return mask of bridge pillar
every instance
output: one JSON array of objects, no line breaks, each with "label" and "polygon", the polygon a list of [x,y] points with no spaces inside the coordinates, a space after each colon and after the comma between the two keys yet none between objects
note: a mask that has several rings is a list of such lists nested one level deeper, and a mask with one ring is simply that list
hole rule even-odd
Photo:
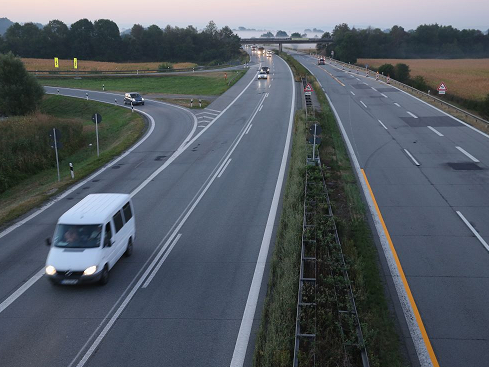
[{"label": "bridge pillar", "polygon": [[282,45],[284,44],[280,43],[279,44],[279,52],[282,52]]}]

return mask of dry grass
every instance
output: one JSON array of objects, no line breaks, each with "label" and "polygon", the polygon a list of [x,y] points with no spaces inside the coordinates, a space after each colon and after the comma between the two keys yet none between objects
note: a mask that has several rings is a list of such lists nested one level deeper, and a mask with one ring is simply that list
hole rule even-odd
[{"label": "dry grass", "polygon": [[[78,59],[78,70],[83,71],[117,71],[140,70],[157,70],[161,62],[133,63],[97,62],[99,61],[87,61]],[[33,71],[37,70],[42,71],[60,70],[58,71],[69,70],[73,70],[73,59],[65,60],[59,60],[59,67],[57,70],[54,66],[54,59],[45,59],[21,58],[27,70]],[[174,69],[183,69],[195,67],[198,64],[188,63],[177,63],[173,64]]]},{"label": "dry grass", "polygon": [[418,75],[423,76],[429,85],[437,87],[442,81],[446,84],[450,93],[464,98],[479,100],[483,100],[489,92],[489,59],[454,59],[450,60],[428,59],[359,59],[358,63],[363,65],[366,64],[375,68],[383,64],[388,63],[394,65],[398,63],[404,63],[410,66],[412,77]]}]

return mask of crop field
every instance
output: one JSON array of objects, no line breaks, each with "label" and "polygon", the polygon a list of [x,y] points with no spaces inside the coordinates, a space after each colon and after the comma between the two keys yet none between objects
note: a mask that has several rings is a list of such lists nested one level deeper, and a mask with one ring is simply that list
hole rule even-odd
[{"label": "crop field", "polygon": [[[140,70],[157,70],[159,65],[163,62],[132,63],[98,62],[100,61],[87,61],[78,59],[78,70],[83,71],[117,71]],[[39,71],[58,71],[73,70],[73,59],[63,60],[59,59],[59,68],[55,68],[54,63],[54,59],[45,59],[21,58],[27,70],[32,71],[38,70]],[[173,63],[173,69],[183,69],[195,67],[197,64],[185,62],[187,63]]]},{"label": "crop field", "polygon": [[428,84],[433,87],[437,87],[442,81],[446,84],[449,93],[465,98],[477,100],[483,100],[489,92],[489,59],[452,59],[448,60],[432,59],[359,59],[357,63],[363,65],[367,64],[376,68],[383,64],[388,63],[394,65],[398,63],[404,63],[410,66],[411,73],[411,77],[419,75],[424,77]]}]

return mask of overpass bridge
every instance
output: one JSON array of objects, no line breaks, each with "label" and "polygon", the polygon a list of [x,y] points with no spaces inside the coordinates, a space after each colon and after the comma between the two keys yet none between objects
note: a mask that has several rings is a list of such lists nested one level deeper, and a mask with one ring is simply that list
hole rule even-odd
[{"label": "overpass bridge", "polygon": [[327,43],[331,43],[333,42],[332,38],[298,38],[272,37],[268,38],[262,37],[257,38],[241,38],[241,44],[261,44],[265,45],[274,44],[278,44],[280,53],[282,50],[282,44],[308,44]]}]

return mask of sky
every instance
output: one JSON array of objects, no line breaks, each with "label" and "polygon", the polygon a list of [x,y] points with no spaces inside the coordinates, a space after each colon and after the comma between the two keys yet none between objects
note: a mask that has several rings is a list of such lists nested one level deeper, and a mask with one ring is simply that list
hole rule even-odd
[{"label": "sky", "polygon": [[15,1],[4,1],[0,9],[0,16],[21,23],[31,21],[44,24],[53,19],[58,19],[68,24],[84,18],[94,21],[98,19],[110,19],[116,22],[121,30],[129,28],[136,23],[146,26],[153,24],[163,27],[169,24],[173,26],[184,27],[191,25],[201,29],[212,19],[220,28],[226,25],[234,29],[240,27],[272,30],[301,31],[307,28],[319,28],[329,32],[338,24],[345,23],[358,28],[374,27],[384,29],[399,25],[407,30],[414,29],[421,24],[430,24],[451,25],[457,29],[473,28],[485,31],[489,29],[489,0],[411,0],[407,1],[363,0],[328,0],[305,1],[301,0],[251,0],[245,1],[227,0],[180,0],[176,1],[146,0],[123,1],[119,0],[84,0],[73,3],[65,0],[17,0]]}]

